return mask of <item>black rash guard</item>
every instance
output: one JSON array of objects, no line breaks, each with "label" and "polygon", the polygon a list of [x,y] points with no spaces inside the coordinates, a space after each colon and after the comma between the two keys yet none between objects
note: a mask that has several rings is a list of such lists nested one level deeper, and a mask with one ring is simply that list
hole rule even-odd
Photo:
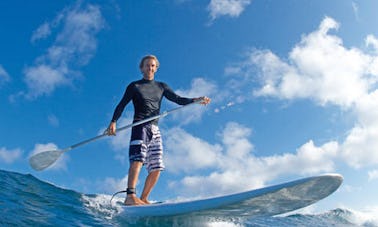
[{"label": "black rash guard", "polygon": [[[127,87],[123,97],[117,106],[115,110],[113,115],[112,122],[116,122],[120,117],[126,105],[132,100],[134,107],[134,116],[133,123],[150,117],[155,116],[160,114],[160,110],[161,102],[164,95],[167,99],[180,105],[185,105],[193,102],[194,100],[190,98],[181,97],[174,92],[167,84],[153,80],[149,80],[141,79],[142,80],[135,81],[129,84]],[[158,119],[156,119],[151,122],[157,125]]]}]

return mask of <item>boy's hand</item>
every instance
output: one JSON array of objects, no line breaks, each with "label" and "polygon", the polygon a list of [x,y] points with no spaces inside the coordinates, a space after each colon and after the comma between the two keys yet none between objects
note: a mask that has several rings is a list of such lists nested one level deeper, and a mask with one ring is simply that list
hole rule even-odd
[{"label": "boy's hand", "polygon": [[195,98],[195,101],[200,100],[201,100],[200,104],[204,105],[208,105],[211,101],[212,100],[208,97],[204,96],[203,97]]},{"label": "boy's hand", "polygon": [[115,136],[116,134],[116,122],[111,122],[105,133],[110,136]]}]

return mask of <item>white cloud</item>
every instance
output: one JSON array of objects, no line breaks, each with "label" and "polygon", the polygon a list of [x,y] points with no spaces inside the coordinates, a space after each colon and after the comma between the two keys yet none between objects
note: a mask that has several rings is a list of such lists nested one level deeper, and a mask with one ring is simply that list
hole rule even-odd
[{"label": "white cloud", "polygon": [[0,150],[0,161],[10,164],[14,162],[20,158],[22,154],[22,151],[19,149],[14,149],[10,150],[5,148],[6,147],[1,147]]},{"label": "white cloud", "polygon": [[253,150],[253,145],[248,141],[248,137],[250,136],[252,132],[249,128],[243,127],[237,123],[233,122],[231,122],[227,124],[225,128],[221,134],[221,138],[223,142],[223,143],[227,149],[226,151],[228,156],[235,156],[235,159],[240,160],[238,159],[243,159],[249,156],[251,151]]},{"label": "white cloud", "polygon": [[34,31],[31,38],[31,42],[34,42],[40,39],[42,39],[48,37],[51,33],[50,24],[48,23],[43,23],[38,29]]},{"label": "white cloud", "polygon": [[211,0],[208,6],[208,9],[210,12],[211,19],[214,20],[222,16],[238,17],[251,2],[251,0]]},{"label": "white cloud", "polygon": [[66,75],[67,69],[58,68],[54,68],[48,65],[42,64],[44,65],[40,65],[28,68],[25,71],[25,81],[28,86],[29,90],[27,97],[30,98],[34,98],[43,95],[49,95],[59,86],[70,84],[70,80],[64,76]]},{"label": "white cloud", "polygon": [[370,171],[368,173],[369,182],[370,181],[378,179],[378,169]]},{"label": "white cloud", "polygon": [[[263,186],[267,182],[280,176],[300,174],[307,175],[330,171],[334,170],[335,166],[334,160],[337,156],[340,148],[336,142],[330,142],[318,147],[311,141],[299,148],[296,152],[264,157],[258,157],[253,154],[254,147],[248,138],[253,132],[248,128],[235,122],[229,122],[219,134],[221,143],[212,145],[190,134],[179,128],[172,129],[168,134],[166,144],[166,155],[165,155],[167,171],[173,171],[177,174],[180,172],[190,172],[190,176],[185,177],[179,181],[172,181],[169,186],[176,191],[180,195],[199,197],[236,192]],[[206,175],[203,171],[203,167],[212,171]]]},{"label": "white cloud", "polygon": [[378,164],[378,149],[377,151],[378,143],[378,127],[377,123],[372,125],[364,126],[357,126],[352,129],[345,140],[342,145],[342,156],[346,162],[350,165],[355,168],[360,168],[366,166],[373,166]]},{"label": "white cloud", "polygon": [[375,55],[373,56],[371,56],[371,67],[367,70],[370,70],[367,72],[375,76],[375,81],[377,81],[378,71],[378,38],[377,38],[373,35],[368,35],[365,41],[367,47],[371,47],[372,51]]},{"label": "white cloud", "polygon": [[371,46],[375,52],[378,52],[378,39],[373,35],[368,35],[365,41],[367,46]]},{"label": "white cloud", "polygon": [[10,81],[10,77],[6,70],[5,70],[1,64],[0,65],[0,85],[1,85],[6,82]]},{"label": "white cloud", "polygon": [[[354,111],[357,112],[357,120],[356,125],[350,132],[343,144],[343,155],[347,163],[351,165],[356,168],[359,168],[365,166],[369,166],[378,164],[378,151],[377,153],[378,142],[376,138],[378,138],[378,105],[377,101],[378,95],[378,90],[374,90],[371,92],[366,91],[366,94],[356,101],[356,103]],[[366,70],[376,74],[372,74],[376,77],[370,78],[370,83],[375,85],[378,71],[374,72],[370,70]],[[374,57],[377,59],[377,56]]]},{"label": "white cloud", "polygon": [[[69,156],[65,153],[61,155],[60,158],[49,167],[48,166],[47,170],[66,170],[67,168],[67,163],[69,159]],[[30,156],[32,156],[32,155],[46,151],[54,150],[58,150],[58,146],[53,143],[49,143],[45,144],[35,144],[34,149],[30,152]]]},{"label": "white cloud", "polygon": [[312,100],[316,103],[324,106],[330,104],[355,115],[355,126],[346,133],[345,141],[335,142],[339,148],[339,155],[346,163],[355,168],[374,165],[378,164],[378,119],[378,91],[377,87],[378,77],[378,39],[372,35],[368,36],[365,41],[367,47],[372,47],[372,51],[366,51],[353,47],[345,47],[341,38],[330,33],[337,30],[340,26],[333,18],[325,17],[316,31],[303,35],[301,40],[288,54],[288,60],[284,60],[268,50],[252,50],[246,60],[233,66],[228,76],[237,77],[243,77],[243,82],[248,81],[250,85],[256,81],[255,74],[257,70],[261,86],[254,89],[254,95],[258,97],[271,97],[286,100],[307,99]]},{"label": "white cloud", "polygon": [[[167,171],[173,170],[177,175],[181,171],[186,172],[190,172],[190,176],[184,177],[182,180],[170,183],[170,187],[176,190],[179,195],[201,197],[238,191],[258,185],[261,185],[260,176],[250,180],[251,172],[255,172],[258,167],[253,164],[256,160],[252,153],[253,146],[247,139],[251,131],[247,128],[234,122],[230,122],[226,126],[223,131],[218,134],[223,143],[213,145],[190,134],[179,128],[174,129],[168,133],[166,144],[166,153],[165,155]],[[204,175],[203,168],[213,171],[207,175]]]},{"label": "white cloud", "polygon": [[164,143],[169,149],[165,149],[165,164],[170,167],[166,171],[175,172],[183,171],[186,172],[190,172],[194,169],[201,169],[210,168],[216,166],[218,156],[217,154],[221,152],[221,147],[218,145],[210,145],[205,141],[195,137],[180,128],[173,128],[166,132]]},{"label": "white cloud", "polygon": [[40,96],[51,94],[57,87],[64,86],[71,84],[75,77],[80,74],[76,68],[87,64],[93,56],[97,48],[97,41],[95,37],[98,32],[104,27],[104,20],[98,6],[88,5],[82,6],[80,2],[70,8],[65,9],[51,22],[42,24],[33,34],[31,39],[34,41],[44,38],[51,34],[51,29],[54,28],[62,27],[62,30],[57,32],[54,43],[47,50],[45,54],[37,58],[35,64],[24,69],[25,77],[25,81],[28,87],[27,98],[36,98]]},{"label": "white cloud", "polygon": [[372,67],[368,68],[368,73],[372,74],[375,77],[373,82],[377,82],[378,78],[377,79],[378,75],[378,38],[373,35],[368,35],[366,38],[365,42],[367,47],[371,47],[372,51],[375,54],[371,56],[370,57],[371,62],[371,66]]},{"label": "white cloud", "polygon": [[303,175],[315,174],[322,172],[329,172],[335,169],[335,164],[333,159],[337,157],[339,150],[339,146],[337,142],[330,142],[323,144],[320,148],[314,145],[313,141],[309,141],[298,149],[295,154],[288,153],[281,155],[277,155],[269,157],[265,157],[261,160],[264,160],[265,164],[271,173],[274,173],[273,176],[279,176],[281,171],[286,174],[293,174],[297,173]]},{"label": "white cloud", "polygon": [[307,98],[312,99],[321,104],[331,104],[347,108],[350,107],[371,89],[371,80],[377,80],[374,76],[367,74],[373,65],[372,57],[355,48],[349,48],[344,47],[341,39],[334,35],[330,35],[328,31],[339,28],[339,24],[331,18],[326,17],[321,23],[318,30],[302,37],[301,42],[295,46],[289,54],[289,63],[287,63],[269,51],[253,51],[250,58],[253,64],[260,68],[262,88],[254,92],[259,96],[272,96],[284,99],[288,99]]},{"label": "white cloud", "polygon": [[198,97],[206,95],[209,96],[215,93],[217,88],[217,85],[213,82],[205,80],[207,79],[201,78],[194,78],[191,83],[191,87],[187,90],[177,90],[177,93],[185,96],[192,97]]}]

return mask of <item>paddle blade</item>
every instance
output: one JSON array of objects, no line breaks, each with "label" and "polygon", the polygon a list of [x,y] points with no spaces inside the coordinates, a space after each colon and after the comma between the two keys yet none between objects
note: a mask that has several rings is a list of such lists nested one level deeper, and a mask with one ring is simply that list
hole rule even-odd
[{"label": "paddle blade", "polygon": [[29,162],[33,169],[38,170],[38,171],[43,170],[53,164],[61,155],[61,154],[65,152],[61,150],[53,150],[49,151],[45,151],[40,153],[38,153],[30,157]]}]

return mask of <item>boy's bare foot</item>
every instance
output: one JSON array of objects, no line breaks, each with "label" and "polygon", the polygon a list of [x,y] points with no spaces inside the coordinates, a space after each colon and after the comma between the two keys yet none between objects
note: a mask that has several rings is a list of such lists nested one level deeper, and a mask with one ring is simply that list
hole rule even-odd
[{"label": "boy's bare foot", "polygon": [[134,195],[134,194],[130,194],[129,196],[128,194],[125,200],[124,204],[128,206],[139,205],[145,205],[146,203]]},{"label": "boy's bare foot", "polygon": [[151,204],[151,202],[146,199],[140,199],[146,204]]}]

